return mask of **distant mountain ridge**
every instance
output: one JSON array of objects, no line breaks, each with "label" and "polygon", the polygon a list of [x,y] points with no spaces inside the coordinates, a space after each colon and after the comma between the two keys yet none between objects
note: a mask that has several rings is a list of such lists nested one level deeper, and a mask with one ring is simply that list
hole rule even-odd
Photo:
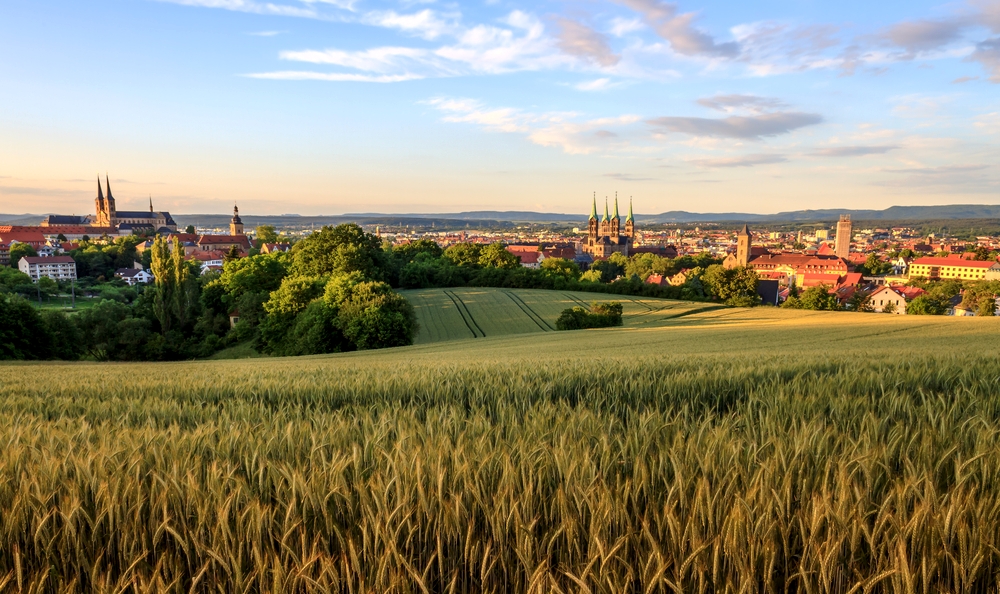
[{"label": "distant mountain ridge", "polygon": [[[834,222],[843,214],[851,215],[852,219],[867,221],[915,221],[975,219],[1000,219],[1000,205],[941,205],[937,206],[893,206],[883,210],[859,209],[811,209],[765,214],[732,212],[722,213],[697,213],[685,211],[670,211],[652,215],[638,214],[634,217],[638,224],[744,222],[750,223]],[[498,225],[516,223],[567,223],[584,225],[588,214],[543,213],[530,211],[468,211],[457,213],[411,213],[399,214],[377,213],[349,213],[341,215],[302,216],[298,215],[243,215],[243,220],[248,227],[265,224],[302,226],[312,224],[318,226],[348,222],[370,225],[425,226],[439,225],[453,229],[474,222],[484,225]],[[232,215],[224,214],[173,215],[180,228],[191,224],[201,227],[226,227]],[[25,214],[0,214],[0,224],[37,225],[45,215]]]}]

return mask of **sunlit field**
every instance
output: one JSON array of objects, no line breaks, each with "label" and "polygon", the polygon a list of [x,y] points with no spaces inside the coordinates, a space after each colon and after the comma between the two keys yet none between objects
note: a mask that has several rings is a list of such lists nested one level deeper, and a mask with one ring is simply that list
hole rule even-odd
[{"label": "sunlit field", "polygon": [[[383,351],[300,358],[142,364],[20,363],[0,367],[0,591],[127,592],[994,592],[1000,582],[1000,320],[721,308],[698,304],[625,298],[625,328],[556,332],[547,327],[575,295],[457,289],[408,293],[421,321],[420,345]],[[432,303],[451,303],[455,309],[432,313]],[[586,302],[612,297],[584,294]]]}]

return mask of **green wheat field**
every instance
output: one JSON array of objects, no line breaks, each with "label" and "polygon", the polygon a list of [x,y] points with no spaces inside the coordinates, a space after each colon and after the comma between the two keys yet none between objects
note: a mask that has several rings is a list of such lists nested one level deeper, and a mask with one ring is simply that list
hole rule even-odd
[{"label": "green wheat field", "polygon": [[[0,592],[11,592],[680,593],[937,593],[1000,592],[1000,320],[726,308],[672,301],[524,290],[451,289],[407,292],[422,325],[416,345],[392,350],[299,358],[130,364],[22,363],[0,365]],[[571,332],[551,331],[560,310],[575,304],[616,299],[625,305],[625,327]]]}]

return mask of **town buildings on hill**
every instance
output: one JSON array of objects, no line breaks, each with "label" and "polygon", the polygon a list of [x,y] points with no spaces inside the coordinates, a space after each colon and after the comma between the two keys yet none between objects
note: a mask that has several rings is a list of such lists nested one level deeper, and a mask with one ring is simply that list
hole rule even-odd
[{"label": "town buildings on hill", "polygon": [[[177,231],[177,225],[168,211],[154,211],[151,197],[149,203],[149,211],[118,211],[110,186],[110,177],[106,176],[105,193],[98,177],[97,184],[97,196],[95,200],[95,215],[91,217],[82,217],[74,215],[48,215],[41,223],[41,227],[52,227],[67,228],[59,230],[64,236],[75,235],[86,235],[97,237],[108,234],[127,235],[144,232],[157,233],[168,233]],[[70,228],[74,228],[70,234],[66,233]]]}]

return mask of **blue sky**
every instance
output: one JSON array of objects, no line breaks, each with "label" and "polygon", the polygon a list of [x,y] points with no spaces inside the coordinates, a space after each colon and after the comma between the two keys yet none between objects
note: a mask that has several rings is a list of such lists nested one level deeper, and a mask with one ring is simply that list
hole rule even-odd
[{"label": "blue sky", "polygon": [[671,210],[772,212],[804,208],[882,208],[897,204],[1000,203],[1000,0],[879,2],[798,0],[671,2],[652,0],[516,2],[313,0],[91,0],[87,2],[5,0],[0,13],[0,212],[91,212],[95,175],[108,171],[121,208],[140,208],[151,195],[157,207],[183,213],[226,211],[236,200],[244,213],[445,212],[485,209],[585,212],[592,196],[633,196],[639,213]]}]

